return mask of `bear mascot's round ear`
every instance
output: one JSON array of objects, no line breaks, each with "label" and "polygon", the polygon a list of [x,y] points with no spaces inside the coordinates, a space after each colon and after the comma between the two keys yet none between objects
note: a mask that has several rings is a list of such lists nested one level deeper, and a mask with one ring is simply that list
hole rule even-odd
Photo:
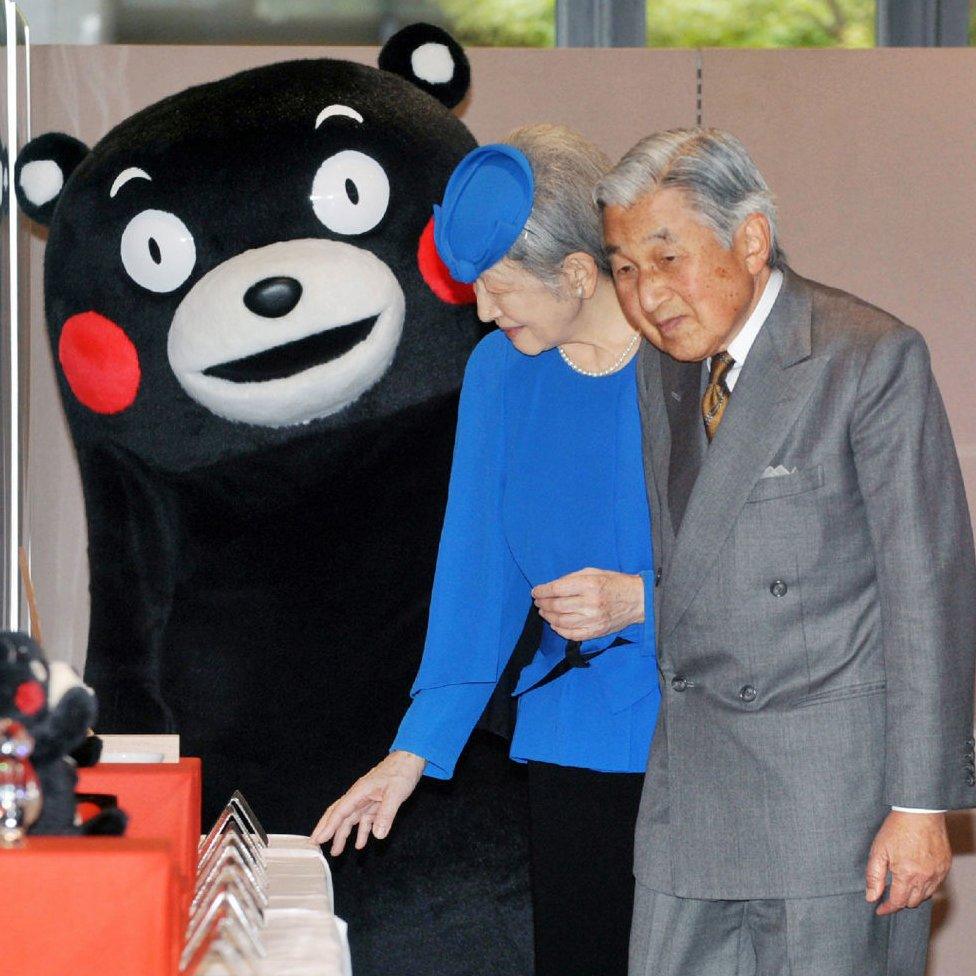
[{"label": "bear mascot's round ear", "polygon": [[89,153],[89,149],[84,143],[69,135],[61,133],[46,133],[28,142],[21,151],[16,162],[14,177],[14,187],[20,208],[31,219],[45,226],[50,224],[58,200],[69,177]]},{"label": "bear mascot's round ear", "polygon": [[470,86],[470,64],[462,48],[447,32],[433,25],[418,23],[404,28],[392,36],[384,46],[379,56],[378,64],[381,69],[399,75],[435,98],[448,108],[452,108],[463,100]]}]

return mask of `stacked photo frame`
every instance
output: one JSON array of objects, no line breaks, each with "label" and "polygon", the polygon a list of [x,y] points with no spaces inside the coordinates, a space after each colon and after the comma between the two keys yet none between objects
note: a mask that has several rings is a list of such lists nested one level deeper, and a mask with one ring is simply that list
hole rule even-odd
[{"label": "stacked photo frame", "polygon": [[203,970],[204,964],[218,958],[231,976],[258,976],[257,960],[267,955],[262,936],[268,899],[268,878],[265,854],[268,844],[268,836],[242,794],[235,791],[210,831],[200,842],[196,883],[180,966],[182,976],[193,976]]}]

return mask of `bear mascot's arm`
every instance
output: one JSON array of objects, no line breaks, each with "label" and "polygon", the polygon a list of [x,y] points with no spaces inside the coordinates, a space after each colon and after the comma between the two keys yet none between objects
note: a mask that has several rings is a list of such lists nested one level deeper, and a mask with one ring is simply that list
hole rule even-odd
[{"label": "bear mascot's arm", "polygon": [[[139,460],[116,450],[111,460],[97,454],[86,470],[102,473],[88,478],[85,488],[90,550],[98,553],[104,570],[92,576],[89,645],[99,647],[102,653],[90,656],[85,679],[97,689],[105,714],[112,715],[111,727],[102,722],[99,732],[176,732],[160,686],[163,641],[179,573],[182,535],[177,506],[168,503],[168,491],[157,476],[155,482],[145,477]],[[117,513],[115,518],[105,519],[104,512]]]}]

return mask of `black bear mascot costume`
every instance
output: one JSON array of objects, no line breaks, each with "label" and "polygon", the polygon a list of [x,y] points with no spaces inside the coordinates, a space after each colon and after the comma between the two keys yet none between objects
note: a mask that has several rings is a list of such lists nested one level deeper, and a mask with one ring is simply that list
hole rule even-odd
[{"label": "black bear mascot costume", "polygon": [[[379,55],[380,70],[335,59],[271,64],[175,94],[126,119],[91,149],[70,136],[45,133],[28,144],[17,159],[15,183],[22,209],[49,229],[45,261],[46,318],[63,400],[83,475],[89,538],[91,622],[85,678],[99,695],[101,732],[179,731],[183,753],[204,759],[206,821],[239,787],[271,831],[308,833],[326,806],[386,753],[406,706],[421,651],[453,442],[457,394],[467,356],[481,334],[470,290],[451,281],[433,249],[431,214],[455,165],[476,143],[450,110],[468,93],[470,73],[463,49],[440,29],[417,24],[392,37]],[[452,784],[425,784],[402,812],[389,840],[333,862],[338,914],[348,918],[356,976],[524,975],[531,960],[521,786],[499,742],[476,739]]]}]

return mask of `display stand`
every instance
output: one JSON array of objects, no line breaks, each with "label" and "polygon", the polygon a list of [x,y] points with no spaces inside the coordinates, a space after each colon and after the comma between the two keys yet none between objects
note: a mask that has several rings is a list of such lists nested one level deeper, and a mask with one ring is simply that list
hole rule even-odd
[{"label": "display stand", "polygon": [[330,870],[318,846],[307,837],[292,835],[267,835],[243,795],[235,792],[207,836],[200,841],[197,878],[180,966],[183,976],[351,976],[352,972],[345,923],[334,916]]}]

